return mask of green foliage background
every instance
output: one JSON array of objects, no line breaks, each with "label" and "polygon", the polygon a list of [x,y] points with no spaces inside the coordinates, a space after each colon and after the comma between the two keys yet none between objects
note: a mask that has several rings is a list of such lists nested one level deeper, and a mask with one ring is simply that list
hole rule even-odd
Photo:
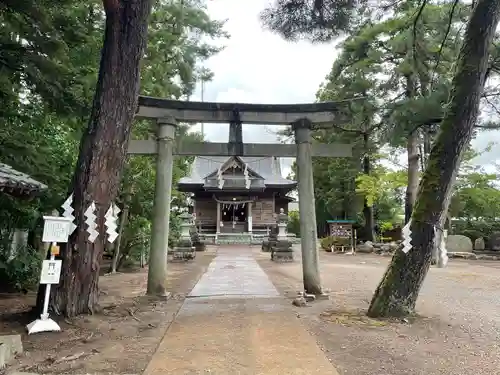
[{"label": "green foliage background", "polygon": [[[48,190],[34,200],[22,201],[4,194],[0,194],[0,232],[5,243],[9,244],[14,229],[29,230],[29,247],[10,260],[11,250],[7,244],[0,248],[0,282],[18,289],[34,284],[25,272],[39,275],[36,267],[44,253],[40,240],[43,215],[59,208],[67,196],[77,157],[80,137],[89,117],[98,70],[103,37],[104,15],[101,0],[63,0],[59,1],[14,1],[2,6],[0,40],[0,162],[8,164],[49,186]],[[206,80],[212,74],[201,66],[202,62],[220,50],[213,40],[227,37],[222,23],[211,19],[202,0],[186,0],[182,2],[159,0],[154,3],[150,20],[148,46],[141,66],[141,93],[145,95],[174,98],[186,98],[190,96],[201,76]],[[129,208],[129,217],[121,242],[122,260],[138,258],[140,253],[148,250],[155,177],[154,158],[142,157],[128,158],[117,203],[122,209],[126,204]],[[173,174],[174,183],[188,172],[190,158],[177,158]],[[134,126],[132,138],[146,138],[150,132],[150,124],[139,120]],[[190,132],[188,126],[180,126],[177,136],[186,140],[200,140],[202,135]],[[182,194],[174,191],[174,206],[181,208],[186,204]],[[175,211],[172,215],[172,242],[179,231]]]}]

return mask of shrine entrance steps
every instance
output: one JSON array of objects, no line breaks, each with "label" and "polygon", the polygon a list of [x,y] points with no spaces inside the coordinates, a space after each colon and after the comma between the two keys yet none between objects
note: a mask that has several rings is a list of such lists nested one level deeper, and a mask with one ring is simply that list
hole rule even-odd
[{"label": "shrine entrance steps", "polygon": [[313,339],[296,317],[289,302],[280,295],[266,274],[253,257],[251,247],[239,246],[225,246],[219,248],[216,257],[189,295],[164,337],[143,375],[185,374],[250,375],[291,375],[295,374],[312,375],[339,375]]},{"label": "shrine entrance steps", "polygon": [[246,245],[250,245],[252,242],[252,235],[248,233],[220,233],[219,235],[218,233],[216,240],[216,244],[223,245],[231,245],[235,244],[237,245],[241,244]]}]

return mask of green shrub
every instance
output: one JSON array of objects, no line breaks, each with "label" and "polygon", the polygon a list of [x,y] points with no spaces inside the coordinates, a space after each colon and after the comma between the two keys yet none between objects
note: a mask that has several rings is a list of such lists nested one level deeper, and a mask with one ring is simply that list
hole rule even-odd
[{"label": "green shrub", "polygon": [[298,237],[300,237],[300,219],[299,212],[295,210],[293,211],[289,211],[288,215],[289,217],[289,221],[287,225],[287,229],[288,233],[292,233],[296,235]]},{"label": "green shrub", "polygon": [[379,229],[381,233],[387,231],[392,230],[394,227],[393,223],[388,221],[384,221],[379,224]]},{"label": "green shrub", "polygon": [[40,275],[42,260],[41,253],[32,248],[27,246],[25,247],[19,247],[15,256],[10,259],[10,249],[6,247],[3,247],[0,252],[0,284],[2,289],[9,291],[19,291],[32,289],[37,286]]},{"label": "green shrub", "polygon": [[327,237],[325,237],[320,239],[320,245],[322,249],[327,251],[330,250],[330,249],[333,244],[332,240],[333,241],[331,236]]},{"label": "green shrub", "polygon": [[338,246],[350,246],[351,244],[351,239],[349,238],[334,236],[327,236],[329,237],[325,237],[320,240],[320,245],[323,250],[328,251],[330,250],[333,245]]},{"label": "green shrub", "polygon": [[477,230],[473,229],[465,229],[460,232],[461,233],[456,233],[462,235],[469,237],[472,241],[473,243],[477,238],[484,237],[490,237],[488,236],[484,236],[483,233]]},{"label": "green shrub", "polygon": [[482,236],[485,240],[486,246],[488,246],[488,241],[493,232],[500,232],[500,221],[475,221],[457,220],[453,220],[451,224],[452,229],[450,233],[451,234],[463,235],[469,237],[473,241]]},{"label": "green shrub", "polygon": [[180,239],[181,229],[181,220],[178,213],[172,213],[170,216],[170,226],[168,242],[168,246],[171,248],[175,247],[177,243],[178,243]]}]

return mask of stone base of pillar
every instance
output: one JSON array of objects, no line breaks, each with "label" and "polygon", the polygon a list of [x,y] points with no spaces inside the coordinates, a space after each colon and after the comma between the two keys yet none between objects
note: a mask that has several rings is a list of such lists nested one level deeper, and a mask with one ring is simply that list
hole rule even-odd
[{"label": "stone base of pillar", "polygon": [[192,232],[191,234],[192,246],[196,247],[195,248],[195,251],[204,251],[206,250],[206,246],[205,243],[202,242],[198,233],[199,232]]},{"label": "stone base of pillar", "polygon": [[276,228],[272,227],[267,240],[262,242],[262,245],[261,250],[264,252],[271,252],[277,241],[277,232]]},{"label": "stone base of pillar", "polygon": [[293,257],[292,242],[285,239],[278,239],[275,244],[271,249],[271,260],[277,262],[291,262],[295,259]]},{"label": "stone base of pillar", "polygon": [[195,248],[190,238],[181,238],[178,244],[174,247],[173,252],[173,260],[187,261],[190,260],[194,259],[196,255]]},{"label": "stone base of pillar", "polygon": [[261,248],[262,252],[271,252],[273,247],[275,247],[277,240],[277,239],[270,238],[266,241],[264,241],[262,242],[262,246]]}]

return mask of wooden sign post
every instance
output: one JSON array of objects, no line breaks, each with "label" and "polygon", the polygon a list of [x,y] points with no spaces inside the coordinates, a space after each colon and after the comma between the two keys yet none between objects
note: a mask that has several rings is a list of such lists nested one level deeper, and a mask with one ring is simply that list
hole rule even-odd
[{"label": "wooden sign post", "polygon": [[57,243],[66,243],[71,232],[72,228],[72,218],[53,216],[44,216],[44,228],[42,241],[51,243],[50,253],[51,251],[50,260],[43,260],[40,283],[46,285],[43,309],[40,319],[34,321],[27,325],[28,334],[42,332],[57,331],[61,330],[59,326],[54,320],[50,319],[48,311],[50,298],[51,285],[59,283],[62,265],[62,260],[55,260],[55,256],[59,254],[59,248]]}]

